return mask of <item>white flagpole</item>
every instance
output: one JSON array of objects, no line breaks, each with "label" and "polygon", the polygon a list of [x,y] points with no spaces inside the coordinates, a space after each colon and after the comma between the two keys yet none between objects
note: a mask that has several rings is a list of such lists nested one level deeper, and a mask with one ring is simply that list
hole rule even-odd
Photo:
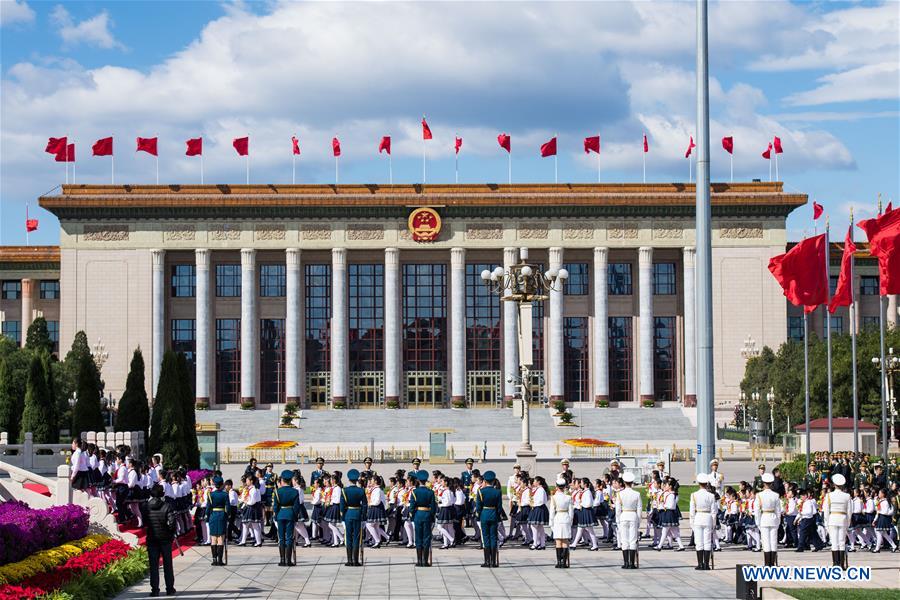
[{"label": "white flagpole", "polygon": [[202,151],[200,155],[201,175],[201,185],[205,184],[204,183],[204,175],[203,158]]},{"label": "white flagpole", "polygon": [[775,180],[777,181],[779,180],[778,169],[778,158],[777,160],[778,153],[774,151],[774,147],[773,145],[773,150],[775,162]]},{"label": "white flagpole", "polygon": [[[75,162],[73,158],[72,163],[72,184],[75,184]],[[66,150],[66,158],[68,162],[70,156],[68,150],[68,145],[67,143]]]},{"label": "white flagpole", "polygon": [[159,185],[159,168],[158,153],[157,151],[157,156],[155,157],[156,167],[156,184]]},{"label": "white flagpole", "polygon": [[692,183],[692,160],[691,155],[688,156],[689,168],[689,183]]},{"label": "white flagpole", "polygon": [[[853,412],[854,452],[859,452],[858,418],[857,364],[856,366],[857,344],[857,331],[856,322],[858,306],[856,302],[854,290],[854,285],[850,284],[850,305],[849,309],[851,336],[851,353],[853,401]],[[850,282],[854,282],[854,256],[850,255]],[[853,211],[851,207],[850,214],[850,222],[853,223]]]},{"label": "white flagpole", "polygon": [[830,264],[829,227],[829,217],[826,215],[825,240],[825,266],[826,288],[826,302],[823,307],[825,312],[826,326],[827,374],[827,395],[828,437],[829,453],[834,452],[833,424],[832,358],[831,347],[831,318],[828,308],[831,299],[830,286],[830,274],[829,270]]},{"label": "white flagpole", "polygon": [[389,162],[389,184],[393,186],[392,173],[392,157],[390,153],[388,154]]},{"label": "white flagpole", "polygon": [[68,156],[68,133],[66,136],[66,142],[64,148],[65,161],[64,162],[65,172],[65,176],[66,184],[69,185],[69,179]]},{"label": "white flagpole", "polygon": [[[558,148],[557,146],[557,150],[554,155],[554,167],[555,183],[558,184]],[[558,133],[555,133],[554,139],[555,138],[558,146]]]},{"label": "white flagpole", "polygon": [[733,148],[731,153],[729,153],[730,157],[730,182],[733,183]]},{"label": "white flagpole", "polygon": [[26,246],[30,246],[30,234],[28,226],[29,214],[29,205],[30,204],[26,203]]},{"label": "white flagpole", "polygon": [[422,138],[423,160],[423,174],[422,183],[425,184],[426,182],[426,147],[425,142],[426,142],[424,134],[424,124],[426,121],[426,117],[423,113],[423,125]]},{"label": "white flagpole", "polygon": [[335,155],[335,176],[336,186],[339,182],[339,157]]},{"label": "white flagpole", "polygon": [[[769,163],[769,182],[772,182],[772,161],[771,156],[768,161]],[[774,152],[774,149],[773,149],[769,151],[771,152],[769,153]]]},{"label": "white flagpole", "polygon": [[292,184],[296,183],[295,173],[295,169],[296,155],[294,154],[292,149]]},{"label": "white flagpole", "polygon": [[111,184],[114,185],[114,154],[111,154]]},{"label": "white flagpole", "polygon": [[600,142],[600,135],[598,131],[598,142],[597,161],[598,183],[602,182],[601,181],[601,171],[600,150],[599,144]]},{"label": "white flagpole", "polygon": [[642,156],[643,183],[646,183],[646,152],[644,149],[644,141],[642,136],[641,148]]},{"label": "white flagpole", "polygon": [[508,184],[511,185],[511,147],[508,153]]}]

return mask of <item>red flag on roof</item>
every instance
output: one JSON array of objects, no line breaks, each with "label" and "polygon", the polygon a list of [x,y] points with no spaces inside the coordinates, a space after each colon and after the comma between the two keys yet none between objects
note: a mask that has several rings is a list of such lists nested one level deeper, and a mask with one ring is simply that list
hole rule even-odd
[{"label": "red flag on roof", "polygon": [[333,137],[332,142],[333,155],[338,158],[341,154],[341,148],[339,139],[337,137]]},{"label": "red flag on roof", "polygon": [[238,154],[241,156],[247,156],[249,153],[249,137],[235,138],[233,141],[233,146]]},{"label": "red flag on roof", "polygon": [[860,222],[858,226],[866,232],[869,244],[869,252],[878,259],[879,263],[880,295],[900,294],[900,210],[883,213],[878,217]]},{"label": "red flag on roof", "polygon": [[26,227],[26,232],[32,232],[38,230],[38,220],[29,218],[28,212],[28,208],[26,205],[26,219],[25,223]]},{"label": "red flag on roof", "polygon": [[556,156],[557,152],[557,139],[555,136],[545,143],[541,145],[540,149],[540,153],[541,157]]},{"label": "red flag on roof", "polygon": [[780,138],[776,136],[775,136],[773,140],[773,144],[772,145],[776,154],[784,153],[783,152],[783,150]]},{"label": "red flag on roof", "polygon": [[299,144],[299,140],[296,136],[292,136],[291,138],[292,144],[292,151],[293,155],[300,155],[301,153]]},{"label": "red flag on roof", "polygon": [[463,143],[463,139],[461,137],[457,136],[456,135],[455,142],[455,153],[458,155]]},{"label": "red flag on roof", "polygon": [[55,138],[50,137],[48,143],[45,149],[46,153],[54,154],[58,154],[63,153],[67,145],[67,137]]},{"label": "red flag on roof", "polygon": [[425,117],[423,116],[422,122],[423,136],[423,140],[428,140],[433,139],[432,133],[429,126],[426,121]]},{"label": "red flag on roof", "polygon": [[56,155],[54,160],[57,162],[75,162],[75,143],[66,144]]},{"label": "red flag on roof", "polygon": [[729,154],[733,154],[734,144],[732,136],[727,136],[722,138],[722,146]]},{"label": "red flag on roof", "polygon": [[817,236],[803,240],[786,253],[771,258],[768,268],[783,289],[788,300],[796,306],[804,306],[806,312],[810,312],[827,301],[829,281],[825,269],[826,242],[824,233]]},{"label": "red flag on roof", "polygon": [[187,140],[186,145],[186,156],[195,156],[202,155],[202,149],[203,143],[202,137]]},{"label": "red flag on roof", "polygon": [[391,153],[391,136],[384,136],[381,140],[378,147],[379,155],[385,150],[389,156]]},{"label": "red flag on roof", "polygon": [[146,138],[136,137],[136,151],[142,151],[154,156],[158,156],[157,147],[158,137]]},{"label": "red flag on roof", "polygon": [[92,147],[92,152],[94,156],[106,156],[113,155],[113,137],[107,137],[97,140]]},{"label": "red flag on roof", "polygon": [[499,146],[504,149],[509,153],[511,152],[511,140],[510,135],[504,133],[500,133],[497,138]]},{"label": "red flag on roof", "polygon": [[773,144],[769,143],[766,151],[764,151],[761,155],[764,159],[770,160],[771,158],[772,145]]},{"label": "red flag on roof", "polygon": [[585,153],[589,153],[592,151],[599,154],[600,152],[600,136],[598,135],[584,138],[584,149]]},{"label": "red flag on roof", "polygon": [[691,156],[692,152],[692,149],[697,146],[696,145],[693,140],[692,136],[690,136],[689,144],[685,153],[685,158],[687,158]]},{"label": "red flag on roof", "polygon": [[813,204],[813,217],[815,221],[820,218],[824,211],[823,206],[814,201]]},{"label": "red flag on roof", "polygon": [[644,154],[649,152],[649,148],[648,139],[646,134],[644,134],[643,137],[643,150]]}]

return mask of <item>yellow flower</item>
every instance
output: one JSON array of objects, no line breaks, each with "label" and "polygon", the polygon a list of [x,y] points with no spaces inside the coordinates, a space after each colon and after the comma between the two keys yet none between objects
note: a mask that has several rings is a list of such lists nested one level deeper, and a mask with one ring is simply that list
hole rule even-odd
[{"label": "yellow flower", "polygon": [[57,547],[37,552],[20,561],[0,567],[0,585],[13,584],[38,574],[50,571],[55,567],[65,563],[71,558],[77,556],[86,551],[95,549],[107,542],[111,538],[97,534],[93,534],[80,539],[68,542]]}]

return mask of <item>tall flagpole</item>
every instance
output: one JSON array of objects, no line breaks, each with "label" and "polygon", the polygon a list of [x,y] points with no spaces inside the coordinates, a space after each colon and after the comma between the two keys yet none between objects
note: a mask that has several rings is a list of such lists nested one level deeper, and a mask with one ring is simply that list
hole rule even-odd
[{"label": "tall flagpole", "polygon": [[[155,158],[156,168],[156,184],[159,185],[159,165],[158,152],[158,148],[157,151]],[[157,143],[158,141],[158,132],[156,135]]]},{"label": "tall flagpole", "polygon": [[392,158],[391,154],[388,154],[389,162],[389,184],[391,185],[393,184],[392,175]]},{"label": "tall flagpole", "polygon": [[809,368],[808,345],[808,316],[804,306],[803,316],[804,336],[804,380],[805,402],[804,406],[805,414],[805,437],[806,463],[809,464],[810,452],[810,410],[809,406],[810,402],[809,389]]},{"label": "tall flagpole", "polygon": [[[849,307],[851,334],[851,348],[852,382],[853,420],[853,431],[854,441],[853,443],[854,453],[859,453],[858,416],[857,368],[857,329],[856,325],[858,308],[856,302],[853,283],[854,279],[853,273],[855,257],[851,254],[850,261],[850,309]],[[852,242],[853,220],[853,212],[851,207],[850,214],[850,237]]]},{"label": "tall flagpole", "polygon": [[29,217],[29,203],[26,203],[26,246],[30,246],[30,234],[28,225]]},{"label": "tall flagpole", "polygon": [[[554,167],[555,183],[558,184],[558,148],[557,151],[554,155]],[[555,138],[557,142],[557,147],[558,145],[558,133],[555,133]]]},{"label": "tall flagpole", "polygon": [[598,131],[598,142],[597,161],[598,183],[602,182],[601,181],[601,173],[600,150],[600,135]]},{"label": "tall flagpole", "polygon": [[690,155],[688,156],[689,168],[689,183],[692,183],[692,159]]},{"label": "tall flagpole", "polygon": [[200,156],[201,176],[201,185],[204,184],[204,170],[203,159],[202,150]]},{"label": "tall flagpole", "polygon": [[778,157],[777,159],[778,154],[774,149],[774,145],[773,147],[774,158],[775,164],[775,180],[777,181],[779,180],[778,169]]},{"label": "tall flagpole", "polygon": [[339,182],[339,157],[335,155],[335,176],[336,186]]},{"label": "tall flagpole", "polygon": [[730,159],[730,182],[733,183],[733,148],[731,153],[729,153]]},{"label": "tall flagpole", "polygon": [[[772,161],[771,156],[768,161],[769,163],[769,182],[772,182]],[[770,153],[774,153],[774,149],[770,150]]]},{"label": "tall flagpole", "polygon": [[458,174],[458,150],[456,147],[456,141],[458,137],[458,131],[454,137],[455,159],[455,182],[457,185],[459,181]]},{"label": "tall flagpole", "polygon": [[831,319],[827,309],[830,302],[830,260],[829,231],[830,227],[829,222],[829,217],[826,215],[825,240],[825,267],[826,289],[826,303],[823,305],[825,313],[827,351],[827,388],[828,410],[828,435],[829,453],[834,452],[833,443],[833,415],[832,370],[831,339]]},{"label": "tall flagpole", "polygon": [[295,173],[295,169],[296,155],[294,154],[292,149],[292,184],[296,184]]},{"label": "tall flagpole", "polygon": [[511,184],[511,145],[508,154],[508,184],[512,185]]},{"label": "tall flagpole", "polygon": [[114,154],[111,154],[111,184],[114,185]]},{"label": "tall flagpole", "polygon": [[644,145],[644,141],[645,133],[643,138],[642,136],[641,148],[642,156],[642,165],[643,179],[643,183],[646,183],[646,151]]},{"label": "tall flagpole", "polygon": [[[884,463],[887,466],[888,456],[888,423],[887,425],[888,413],[887,409],[888,403],[888,384],[886,368],[885,351],[885,331],[886,311],[885,307],[887,296],[881,294],[881,290],[879,290],[879,314],[880,348],[881,386],[882,406],[882,452]],[[882,213],[881,199],[879,194],[878,207],[878,211],[879,217]],[[884,284],[884,281],[879,281],[880,286]]]},{"label": "tall flagpole", "polygon": [[250,174],[250,165],[249,142],[249,132],[247,135],[248,145],[246,159],[246,182],[249,186]]},{"label": "tall flagpole", "polygon": [[[72,184],[75,184],[75,161],[73,156],[72,165]],[[70,157],[68,149],[68,145],[67,143],[66,151],[66,155],[67,161],[68,161]],[[74,146],[74,141],[73,144]]]},{"label": "tall flagpole", "polygon": [[423,174],[422,183],[425,184],[426,182],[426,148],[425,141],[426,143],[424,132],[424,124],[426,121],[426,115],[423,114],[423,125],[422,138],[423,160]]}]

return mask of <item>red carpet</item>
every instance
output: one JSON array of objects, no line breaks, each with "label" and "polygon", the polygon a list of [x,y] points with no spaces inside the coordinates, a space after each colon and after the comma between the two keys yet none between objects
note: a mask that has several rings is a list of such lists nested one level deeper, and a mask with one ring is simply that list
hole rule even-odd
[{"label": "red carpet", "polygon": [[[146,528],[135,528],[133,521],[126,524],[118,524],[119,532],[134,534],[138,539],[138,545],[146,545]],[[177,538],[183,551],[196,546],[196,536],[193,530]],[[179,553],[174,543],[173,544],[172,554],[173,558],[178,557]]]},{"label": "red carpet", "polygon": [[24,483],[22,487],[36,493],[49,497],[51,496],[49,489],[45,485],[34,483]]}]

